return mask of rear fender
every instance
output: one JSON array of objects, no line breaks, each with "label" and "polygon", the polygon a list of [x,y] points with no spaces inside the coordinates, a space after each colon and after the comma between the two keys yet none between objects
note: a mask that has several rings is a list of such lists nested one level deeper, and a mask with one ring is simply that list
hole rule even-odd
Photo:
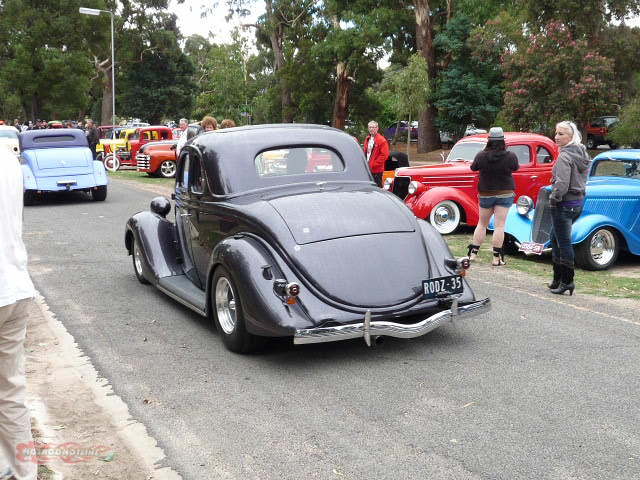
[{"label": "rear fender", "polygon": [[108,181],[105,168],[103,163],[99,161],[93,161],[93,169],[96,186],[103,186],[108,184]]},{"label": "rear fender", "polygon": [[470,225],[476,225],[478,221],[478,203],[477,198],[471,198],[470,196],[458,189],[449,187],[433,187],[416,196],[409,196],[406,200],[407,203],[418,218],[428,219],[432,209],[439,203],[446,200],[453,201],[459,205],[465,222]]},{"label": "rear fender", "polygon": [[127,221],[125,232],[125,246],[129,255],[133,255],[133,239],[140,245],[143,261],[143,269],[145,276],[151,283],[156,284],[160,278],[184,274],[183,270],[179,262],[176,248],[177,244],[177,231],[174,223],[154,213],[148,211],[144,211],[136,214]]},{"label": "rear fender", "polygon": [[29,165],[23,164],[21,165],[23,176],[23,188],[26,190],[37,190],[37,185],[36,178],[32,170]]},{"label": "rear fender", "polygon": [[[215,247],[210,263],[207,285],[207,293],[213,290],[212,279],[216,269],[222,264],[231,274],[241,299],[248,331],[253,334],[263,336],[292,336],[297,328],[310,328],[315,325],[300,302],[294,305],[287,305],[274,290],[274,279],[284,279],[288,282],[300,282],[272,249],[258,239],[250,236],[234,236],[224,240]],[[211,293],[207,297],[207,309],[211,313]]]}]

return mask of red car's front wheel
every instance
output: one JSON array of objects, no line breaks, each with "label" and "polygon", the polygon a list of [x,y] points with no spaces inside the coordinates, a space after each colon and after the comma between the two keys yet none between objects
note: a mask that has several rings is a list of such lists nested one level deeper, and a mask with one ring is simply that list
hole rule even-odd
[{"label": "red car's front wheel", "polygon": [[461,214],[460,207],[454,202],[450,200],[445,200],[438,203],[431,211],[429,218],[430,222],[439,233],[443,234],[450,234],[456,231],[460,225],[461,221]]}]

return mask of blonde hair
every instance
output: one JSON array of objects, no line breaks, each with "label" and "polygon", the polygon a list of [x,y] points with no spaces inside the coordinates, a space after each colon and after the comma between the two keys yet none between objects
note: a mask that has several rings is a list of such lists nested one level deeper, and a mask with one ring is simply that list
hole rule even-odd
[{"label": "blonde hair", "polygon": [[581,145],[582,137],[575,123],[570,121],[562,121],[556,124],[556,129],[561,128],[567,130],[572,133],[572,138],[567,145]]}]

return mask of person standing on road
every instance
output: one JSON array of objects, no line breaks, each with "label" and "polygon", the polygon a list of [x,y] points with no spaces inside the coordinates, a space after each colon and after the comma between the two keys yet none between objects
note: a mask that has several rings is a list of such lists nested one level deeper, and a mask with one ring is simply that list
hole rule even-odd
[{"label": "person standing on road", "polygon": [[86,133],[88,142],[93,156],[93,160],[95,160],[97,156],[96,147],[99,142],[99,132],[94,123],[92,119],[88,119],[86,122]]},{"label": "person standing on road", "polygon": [[378,133],[378,123],[374,121],[370,121],[368,124],[368,128],[369,134],[366,138],[363,147],[368,163],[371,172],[377,185],[382,188],[382,179],[385,163],[389,156],[389,146],[385,137]]},{"label": "person standing on road", "polygon": [[502,128],[494,127],[490,129],[486,148],[476,155],[470,169],[474,171],[479,171],[479,220],[474,232],[472,242],[468,247],[468,255],[471,260],[475,259],[486,236],[486,229],[493,214],[495,227],[492,240],[493,252],[492,266],[500,266],[505,264],[503,247],[504,239],[504,228],[508,211],[514,200],[515,194],[515,182],[511,174],[519,168],[518,160],[515,154],[506,150],[504,135]]},{"label": "person standing on road", "polygon": [[585,147],[581,142],[581,135],[574,122],[564,121],[556,124],[555,142],[560,148],[560,153],[552,171],[552,191],[549,198],[552,226],[550,237],[552,249],[553,273],[553,280],[548,286],[553,294],[563,294],[567,291],[572,295],[575,287],[574,280],[574,252],[571,240],[572,225],[582,212],[586,188],[586,183],[591,159]]},{"label": "person standing on road", "polygon": [[12,151],[0,145],[0,162],[3,166],[3,173],[0,177],[0,257],[0,479],[13,476],[19,480],[36,480],[37,464],[29,461],[19,462],[16,457],[16,449],[18,445],[32,443],[30,415],[25,403],[26,388],[24,343],[29,309],[32,305],[35,290],[27,270],[27,253],[22,239],[23,179],[21,168]]}]

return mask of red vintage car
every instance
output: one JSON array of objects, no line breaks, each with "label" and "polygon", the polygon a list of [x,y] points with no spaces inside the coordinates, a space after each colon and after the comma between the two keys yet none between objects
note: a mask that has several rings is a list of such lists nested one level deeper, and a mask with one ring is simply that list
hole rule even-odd
[{"label": "red vintage car", "polygon": [[151,176],[161,176],[165,178],[174,178],[176,173],[177,166],[176,151],[177,140],[170,140],[166,141],[159,141],[147,143],[140,148],[136,156],[137,166],[137,171],[147,173]]},{"label": "red vintage car", "polygon": [[135,132],[127,135],[126,146],[118,148],[113,153],[113,147],[109,145],[105,145],[105,166],[111,171],[117,170],[120,166],[124,165],[137,167],[136,155],[142,146],[150,142],[162,140],[174,140],[172,129],[165,126],[148,126],[136,128]]},{"label": "red vintage car", "polygon": [[[488,133],[465,137],[456,143],[443,164],[400,168],[396,170],[394,178],[390,178],[385,181],[384,188],[390,190],[404,200],[417,217],[428,220],[442,234],[453,233],[463,223],[473,226],[477,225],[479,215],[478,198],[478,172],[470,171],[470,166],[476,154],[486,147]],[[524,194],[535,200],[540,188],[551,183],[552,168],[559,152],[557,145],[547,137],[530,133],[506,132],[505,137],[506,148],[515,153],[519,161],[520,167],[513,175],[516,186],[516,198]]]}]

